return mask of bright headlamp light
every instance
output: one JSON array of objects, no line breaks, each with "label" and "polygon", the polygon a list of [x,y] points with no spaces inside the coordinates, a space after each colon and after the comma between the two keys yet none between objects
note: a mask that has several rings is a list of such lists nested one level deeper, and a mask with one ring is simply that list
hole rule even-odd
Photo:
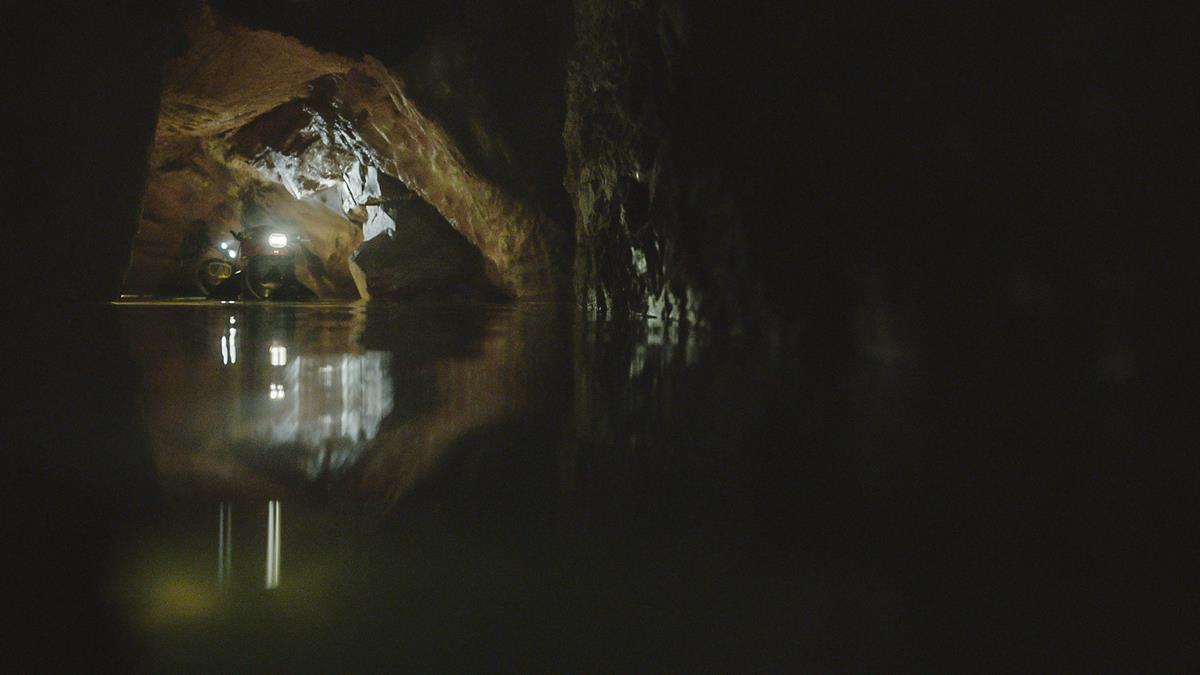
[{"label": "bright headlamp light", "polygon": [[273,233],[268,236],[268,244],[274,248],[283,248],[288,244],[288,240],[287,236],[281,233]]}]

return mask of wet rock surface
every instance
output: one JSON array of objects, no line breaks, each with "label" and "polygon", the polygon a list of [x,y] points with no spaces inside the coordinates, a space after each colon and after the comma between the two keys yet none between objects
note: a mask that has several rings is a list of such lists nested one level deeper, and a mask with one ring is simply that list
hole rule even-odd
[{"label": "wet rock surface", "polygon": [[339,55],[320,52],[304,45],[298,39],[267,31],[252,30],[223,18],[204,3],[198,3],[180,19],[182,33],[178,52],[166,63],[163,78],[163,96],[153,152],[156,157],[170,157],[178,144],[194,138],[210,138],[234,131],[275,107],[307,94],[309,82],[329,73],[344,72],[353,65],[353,60]]},{"label": "wet rock surface", "polygon": [[[356,238],[344,236],[349,226],[363,242],[407,227],[387,245],[377,245],[365,256],[378,288],[395,292],[482,276],[503,295],[526,298],[559,297],[566,292],[570,260],[564,225],[554,221],[536,189],[513,194],[487,175],[504,175],[507,185],[517,185],[513,171],[497,170],[508,155],[491,156],[484,172],[476,169],[450,136],[407,97],[402,76],[368,55],[357,59],[318,52],[289,37],[236,25],[202,5],[185,19],[186,47],[166,68],[162,112],[152,155],[145,222],[135,242],[134,260],[127,278],[126,292],[177,292],[187,287],[196,259],[171,253],[219,230],[258,225],[243,218],[247,205],[277,207],[277,199],[259,199],[280,186],[302,206],[282,210],[311,212],[289,228],[309,234],[311,259],[321,261],[325,283],[317,284],[319,294],[345,297],[351,277],[344,248]],[[453,247],[427,251],[394,251],[399,240],[413,245],[448,240],[439,235],[411,236],[432,222],[429,209],[396,207],[396,200],[421,200],[460,236]],[[483,256],[467,266],[464,256],[386,272],[379,265],[417,262],[422,255],[465,254],[456,244],[464,242]],[[341,213],[331,208],[330,189],[338,192]],[[412,223],[397,223],[395,215],[413,217]]]},{"label": "wet rock surface", "polygon": [[348,168],[364,159],[366,152],[354,131],[352,117],[338,106],[339,102],[322,93],[333,85],[328,77],[309,84],[309,94],[302,99],[295,99],[270,110],[237,130],[229,139],[232,151],[252,165],[265,180],[283,185],[295,198],[301,199],[322,190],[339,187]]},{"label": "wet rock surface", "polygon": [[356,251],[353,262],[363,273],[369,298],[414,298],[453,288],[458,292],[481,293],[483,298],[499,296],[492,286],[486,282],[483,258],[479,251],[445,221],[435,209],[415,198],[408,203],[395,205],[392,210],[398,215],[398,225],[394,231],[377,236],[363,243]]},{"label": "wet rock surface", "polygon": [[791,27],[786,9],[753,2],[743,8],[698,6],[674,1],[628,2],[581,0],[575,2],[575,42],[567,77],[567,113],[563,135],[569,163],[565,181],[576,215],[575,290],[582,303],[601,314],[623,317],[635,313],[688,321],[761,319],[768,278],[793,264],[795,216],[778,203],[787,187],[788,125],[782,122],[791,104],[790,41],[773,39]]},{"label": "wet rock surface", "polygon": [[[567,75],[566,180],[576,215],[575,291],[582,305],[619,319],[642,313],[775,334],[785,344],[803,334],[895,363],[934,362],[960,344],[972,344],[979,359],[997,358],[1010,347],[1049,361],[1052,354],[1136,350],[1151,358],[1153,338],[1135,298],[1152,299],[1184,282],[1184,266],[1157,269],[1146,255],[1154,236],[1135,243],[1117,232],[1133,222],[1179,222],[1179,203],[1137,197],[1141,171],[1162,177],[1164,165],[1144,162],[1129,132],[1141,128],[1152,146],[1161,137],[1139,103],[1120,92],[1141,91],[1175,111],[1159,87],[1147,87],[1133,69],[1110,67],[1125,40],[1167,62],[1149,33],[1128,34],[1125,11],[1092,13],[1074,8],[897,8],[786,6],[776,3],[579,0],[574,3],[575,40]],[[1011,330],[1023,336],[1023,347],[1003,346],[989,336]],[[1154,26],[1172,23],[1158,14]]]},{"label": "wet rock surface", "polygon": [[366,109],[369,122],[360,131],[366,143],[378,152],[376,159],[382,172],[396,177],[444,216],[463,236],[480,250],[494,271],[493,282],[512,296],[524,298],[551,298],[566,292],[565,279],[569,265],[563,226],[554,222],[534,204],[521,201],[469,167],[451,137],[441,127],[424,116],[405,92],[402,78],[369,56],[363,66],[350,72],[342,82],[344,95]]},{"label": "wet rock surface", "polygon": [[220,144],[197,142],[191,152],[155,171],[143,204],[140,229],[134,239],[131,263],[125,277],[124,291],[133,294],[186,295],[203,292],[197,285],[197,272],[206,259],[225,259],[236,244],[232,232],[264,224],[301,239],[304,255],[298,259],[297,276],[305,285],[324,297],[354,297],[358,294],[346,262],[362,239],[361,229],[326,205],[329,190],[298,200],[279,184],[262,182],[250,167],[227,158]]}]

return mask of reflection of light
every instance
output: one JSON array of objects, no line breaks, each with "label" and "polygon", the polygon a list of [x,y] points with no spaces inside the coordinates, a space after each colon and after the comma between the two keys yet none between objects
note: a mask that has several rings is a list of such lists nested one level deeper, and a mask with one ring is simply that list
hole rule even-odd
[{"label": "reflection of light", "polygon": [[236,323],[236,318],[232,316],[230,317],[229,318],[229,324],[233,325],[234,324]]},{"label": "reflection of light", "polygon": [[168,573],[152,579],[149,583],[145,620],[152,625],[188,624],[198,619],[210,616],[217,608],[210,593],[206,593],[206,588],[194,579],[178,573]]},{"label": "reflection of light", "polygon": [[268,527],[265,588],[270,589],[278,587],[279,583],[280,559],[280,541],[281,537],[280,524],[280,501],[268,501]]},{"label": "reflection of light", "polygon": [[230,575],[232,554],[231,515],[231,505],[223,502],[219,506],[219,532],[218,555],[218,584],[222,586],[228,583]]},{"label": "reflection of light", "polygon": [[281,248],[287,245],[288,241],[286,235],[279,233],[273,233],[268,236],[268,244],[274,248]]},{"label": "reflection of light", "polygon": [[269,349],[271,366],[284,366],[287,362],[287,349],[285,346],[277,345],[272,345]]},{"label": "reflection of light", "polygon": [[[222,360],[223,365],[235,364],[237,356],[236,353],[236,339],[237,329],[231,325],[227,335],[223,335],[220,340]],[[230,324],[235,323],[235,319],[231,316],[229,319]]]},{"label": "reflection of light", "polygon": [[[364,354],[306,354],[303,345],[287,344],[286,362],[279,365],[260,364],[254,403],[247,402],[241,416],[229,417],[230,433],[259,447],[288,448],[282,459],[312,477],[350,467],[378,432],[383,421],[392,411],[394,394],[389,355],[385,352],[368,352]],[[273,363],[279,364],[283,355],[271,353]],[[284,346],[281,341],[273,345],[268,341],[265,346]]]}]

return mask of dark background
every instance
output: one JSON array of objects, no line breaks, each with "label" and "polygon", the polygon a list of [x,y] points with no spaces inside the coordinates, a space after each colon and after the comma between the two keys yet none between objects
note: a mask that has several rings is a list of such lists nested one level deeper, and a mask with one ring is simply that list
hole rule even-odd
[{"label": "dark background", "polygon": [[[661,232],[682,253],[669,270],[727,299],[710,315],[716,330],[794,323],[793,336],[823,336],[831,353],[878,346],[856,329],[863,315],[901,326],[895,347],[948,378],[961,372],[964,395],[1012,411],[1036,389],[1088,406],[1087,393],[1117,382],[1117,432],[1098,425],[1095,410],[1068,418],[1088,430],[1079,446],[1031,442],[1002,466],[980,459],[959,470],[998,476],[983,493],[957,495],[966,510],[1008,493],[1038,492],[1039,475],[1079,486],[1072,523],[1089,524],[1079,543],[1114,562],[1109,575],[1139,622],[1127,639],[1155,644],[1163,665],[1193,640],[1195,612],[1191,568],[1175,548],[1194,537],[1196,468],[1191,321],[1198,283],[1186,235],[1196,222],[1196,8],[1190,4],[936,3],[919,7],[865,3],[782,11],[773,3],[729,3],[689,6],[690,52],[671,89],[654,90],[707,192],[744,216],[732,239],[693,236],[690,222],[678,221]],[[82,560],[106,548],[106,526],[85,515],[137,513],[140,493],[114,477],[146,482],[147,466],[100,470],[108,448],[141,442],[135,400],[111,393],[134,390],[137,381],[114,318],[86,303],[113,297],[136,222],[163,61],[177,43],[178,3],[46,3],[5,8],[7,93],[5,183],[17,212],[6,225],[20,241],[7,253],[10,357],[17,377],[7,379],[17,402],[5,421],[6,447],[33,448],[12,457],[7,525],[16,525],[23,574],[13,577],[36,647],[56,649],[55,629],[102,650],[108,616],[59,613],[94,589]],[[490,57],[497,104],[510,119],[520,119],[522,97],[506,95],[505,79],[552,91],[563,82],[576,39],[567,3],[277,3],[235,10],[246,23],[296,35],[320,48],[402,61],[429,30],[453,23]],[[606,272],[612,288],[628,286],[629,266],[614,261]],[[68,579],[48,596],[34,579]],[[90,495],[94,501],[55,502],[55,494]],[[1092,377],[1111,354],[1111,379]],[[84,449],[66,459],[54,453],[65,447]],[[1063,614],[1061,621],[1091,621],[1087,615]],[[1055,428],[1052,414],[1035,428]]]},{"label": "dark background", "polygon": [[[912,284],[915,296],[953,285],[983,283],[1018,257],[1044,275],[1060,275],[1066,293],[1080,292],[1123,310],[1188,284],[1190,275],[1171,239],[1185,228],[1194,202],[1194,159],[1185,149],[1196,99],[1186,38],[1196,12],[1186,6],[1023,4],[997,8],[985,3],[928,4],[917,8],[867,3],[782,11],[772,3],[693,3],[683,12],[690,32],[683,85],[657,96],[681,111],[670,119],[698,149],[695,160],[720,169],[745,213],[745,265],[767,270],[759,286],[742,292],[780,305],[810,294],[804,274],[835,276],[864,261],[890,275],[880,282],[893,289]],[[8,9],[6,48],[11,77],[11,183],[18,180],[32,224],[20,229],[36,246],[15,262],[42,278],[29,286],[50,296],[109,298],[143,182],[146,147],[152,134],[161,62],[179,42],[176,23],[184,3],[116,3],[105,8],[42,4]],[[504,92],[560,89],[573,48],[572,5],[564,2],[334,3],[282,2],[217,4],[217,8],[250,25],[295,35],[319,48],[350,54],[371,53],[390,63],[402,62],[430,33],[452,27],[486,55],[488,92],[506,116],[519,121],[522,97]],[[704,240],[687,251],[702,260],[714,244]]]}]

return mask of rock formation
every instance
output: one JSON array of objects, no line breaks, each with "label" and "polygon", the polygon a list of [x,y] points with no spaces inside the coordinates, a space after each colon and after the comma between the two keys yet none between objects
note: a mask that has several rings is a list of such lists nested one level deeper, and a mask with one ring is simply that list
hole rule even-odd
[{"label": "rock formation", "polygon": [[785,58],[791,37],[776,42],[776,33],[787,32],[782,8],[765,3],[711,9],[673,0],[638,2],[579,0],[575,1],[575,43],[566,78],[567,112],[563,135],[568,161],[565,183],[576,213],[575,289],[580,302],[601,314],[620,317],[635,313],[682,320],[743,319],[764,313],[764,297],[781,266],[788,267],[793,227],[777,200],[787,189],[787,124],[775,116],[786,115],[790,85]]},{"label": "rock formation", "polygon": [[[1186,110],[1169,86],[1150,87],[1136,67],[1111,68],[1122,26],[1172,26],[1169,13],[1152,13],[1140,24],[1121,12],[1025,9],[845,6],[835,11],[770,2],[689,3],[678,0],[479,0],[411,5],[278,0],[254,17],[232,0],[214,10],[182,0],[133,19],[93,10],[57,17],[22,53],[56,57],[14,71],[30,78],[27,120],[64,118],[20,139],[29,147],[17,165],[55,176],[29,204],[46,252],[29,258],[39,286],[69,297],[112,297],[142,190],[145,143],[157,110],[144,204],[125,285],[126,293],[188,292],[192,258],[253,216],[292,226],[310,240],[307,278],[326,298],[371,292],[365,271],[356,284],[349,260],[364,240],[399,230],[396,200],[420,200],[438,214],[414,208],[413,226],[449,228],[480,253],[473,263],[419,281],[378,268],[375,278],[400,295],[475,275],[510,298],[567,297],[573,287],[576,302],[617,318],[644,314],[730,326],[782,326],[892,359],[938,352],[937,341],[977,340],[1014,316],[1033,325],[1091,307],[1139,307],[1161,271],[1175,287],[1192,278],[1188,263],[1161,264],[1151,238],[1132,242],[1110,222],[1176,223],[1179,202],[1153,195],[1174,179],[1142,149],[1174,145],[1141,98],[1168,112]],[[1147,30],[1134,41],[1164,67],[1173,55]],[[419,231],[422,241],[451,241],[443,232]],[[370,256],[397,264],[406,256]]]},{"label": "rock formation", "polygon": [[[302,278],[324,297],[406,296],[452,285],[493,290],[511,298],[554,298],[565,292],[569,257],[564,228],[527,192],[518,196],[475,168],[448,133],[407,96],[403,76],[368,55],[359,60],[317,51],[292,38],[231,23],[203,4],[185,20],[186,48],[166,66],[160,118],[151,155],[151,172],[142,221],[124,288],[130,293],[187,293],[200,260],[215,253],[228,231],[270,222],[299,236],[306,250]],[[361,243],[386,238],[363,249],[363,288],[356,287],[349,263]]]}]

